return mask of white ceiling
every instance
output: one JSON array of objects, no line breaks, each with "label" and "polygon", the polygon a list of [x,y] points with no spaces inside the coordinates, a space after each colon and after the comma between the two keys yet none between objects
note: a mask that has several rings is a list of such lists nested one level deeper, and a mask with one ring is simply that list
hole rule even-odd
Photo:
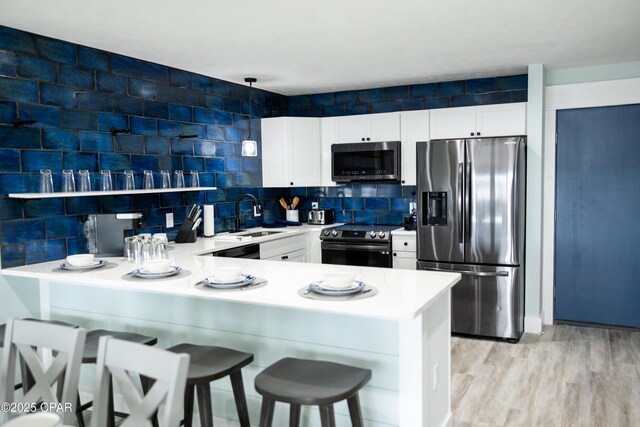
[{"label": "white ceiling", "polygon": [[529,64],[542,63],[550,69],[627,62],[640,60],[640,0],[322,0],[318,1],[290,0],[0,0],[0,24],[243,84],[245,75],[258,77],[256,87],[287,95],[304,94],[525,73]]}]

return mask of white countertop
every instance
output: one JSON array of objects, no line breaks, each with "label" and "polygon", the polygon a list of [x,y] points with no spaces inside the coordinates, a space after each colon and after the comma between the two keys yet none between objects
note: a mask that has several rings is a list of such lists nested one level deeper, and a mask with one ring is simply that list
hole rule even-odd
[{"label": "white countertop", "polygon": [[[111,262],[109,266],[81,272],[60,270],[62,260],[3,269],[2,274],[6,276],[34,278],[76,286],[95,287],[172,295],[296,309],[393,320],[413,319],[425,309],[436,298],[460,280],[460,274],[381,268],[342,266],[319,264],[200,256],[195,255],[237,246],[238,242],[218,241],[214,238],[205,239],[201,238],[195,243],[175,245],[175,250],[170,252],[173,263],[192,273],[188,277],[178,276],[161,280],[138,279],[128,275],[135,265],[120,258],[103,258]],[[338,270],[353,271],[356,278],[380,290],[378,295],[354,301],[326,301],[308,299],[298,295],[296,291],[323,277],[324,273]],[[251,274],[269,281],[267,286],[236,292],[198,289],[194,286],[221,266],[239,266],[245,274]],[[299,235],[319,225],[283,229],[288,236]],[[278,239],[277,235],[244,240],[240,245],[263,242]]]}]

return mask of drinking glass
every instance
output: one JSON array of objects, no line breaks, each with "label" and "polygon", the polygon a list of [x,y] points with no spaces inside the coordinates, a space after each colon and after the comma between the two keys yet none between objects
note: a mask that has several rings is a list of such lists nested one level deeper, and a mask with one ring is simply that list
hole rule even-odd
[{"label": "drinking glass", "polygon": [[124,241],[124,255],[125,259],[129,262],[133,262],[135,259],[135,245],[136,237],[126,237]]},{"label": "drinking glass", "polygon": [[174,170],[175,180],[175,188],[183,188],[185,187],[184,174],[182,170],[176,170],[175,172]]},{"label": "drinking glass", "polygon": [[68,170],[63,170],[63,176],[62,191],[65,192],[75,192],[75,183],[74,174],[73,170],[70,170],[66,169]]},{"label": "drinking glass", "polygon": [[111,170],[101,170],[101,187],[102,191],[112,191],[113,187],[112,186]]},{"label": "drinking glass", "polygon": [[134,172],[131,170],[125,170],[124,173],[125,177],[124,184],[124,190],[134,190],[135,188],[135,179]]},{"label": "drinking glass", "polygon": [[147,189],[154,189],[154,185],[153,172],[150,170],[145,170],[144,173],[144,188]]},{"label": "drinking glass", "polygon": [[162,184],[162,188],[171,188],[170,171],[166,170],[161,170]]},{"label": "drinking glass", "polygon": [[190,174],[191,178],[191,187],[200,187],[199,175],[198,171],[194,170],[191,170]]},{"label": "drinking glass", "polygon": [[78,190],[81,192],[87,192],[91,191],[90,175],[88,170],[79,170],[78,175],[79,175]]},{"label": "drinking glass", "polygon": [[40,193],[53,193],[53,182],[52,177],[51,170],[47,169],[41,169],[40,172]]}]

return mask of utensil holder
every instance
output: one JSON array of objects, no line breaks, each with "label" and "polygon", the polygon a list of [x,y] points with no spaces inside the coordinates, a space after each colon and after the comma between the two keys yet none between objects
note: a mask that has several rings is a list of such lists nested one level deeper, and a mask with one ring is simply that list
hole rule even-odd
[{"label": "utensil holder", "polygon": [[192,243],[196,242],[197,238],[197,228],[194,230],[192,230],[194,223],[195,222],[188,219],[185,219],[181,226],[177,235],[175,239],[175,243]]},{"label": "utensil holder", "polygon": [[286,220],[290,222],[299,222],[299,211],[297,210],[287,210],[286,213]]}]

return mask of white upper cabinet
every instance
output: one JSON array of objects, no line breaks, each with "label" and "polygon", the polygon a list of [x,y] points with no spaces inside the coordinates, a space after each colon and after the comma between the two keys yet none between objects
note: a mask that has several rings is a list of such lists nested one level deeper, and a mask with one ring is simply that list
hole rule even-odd
[{"label": "white upper cabinet", "polygon": [[321,155],[320,118],[285,117],[261,119],[262,141],[262,171],[264,187],[315,186],[321,182]]},{"label": "white upper cabinet", "polygon": [[431,110],[430,121],[430,139],[437,139],[505,136],[526,134],[526,103],[511,103],[507,104],[497,104],[473,107],[466,107],[439,109]]},{"label": "white upper cabinet", "polygon": [[379,114],[373,114],[350,116],[337,117],[335,128],[335,137],[333,143],[375,142],[384,141],[396,141],[400,140],[400,113],[381,113]]},{"label": "white upper cabinet", "polygon": [[417,111],[409,111],[401,113],[401,153],[402,157],[401,174],[401,184],[406,185],[416,185],[416,141],[429,141],[429,110],[421,110]]},{"label": "white upper cabinet", "polygon": [[337,122],[342,118],[338,117],[321,118],[321,178],[322,178],[320,186],[334,186],[337,184],[331,180],[331,145],[335,143]]}]

